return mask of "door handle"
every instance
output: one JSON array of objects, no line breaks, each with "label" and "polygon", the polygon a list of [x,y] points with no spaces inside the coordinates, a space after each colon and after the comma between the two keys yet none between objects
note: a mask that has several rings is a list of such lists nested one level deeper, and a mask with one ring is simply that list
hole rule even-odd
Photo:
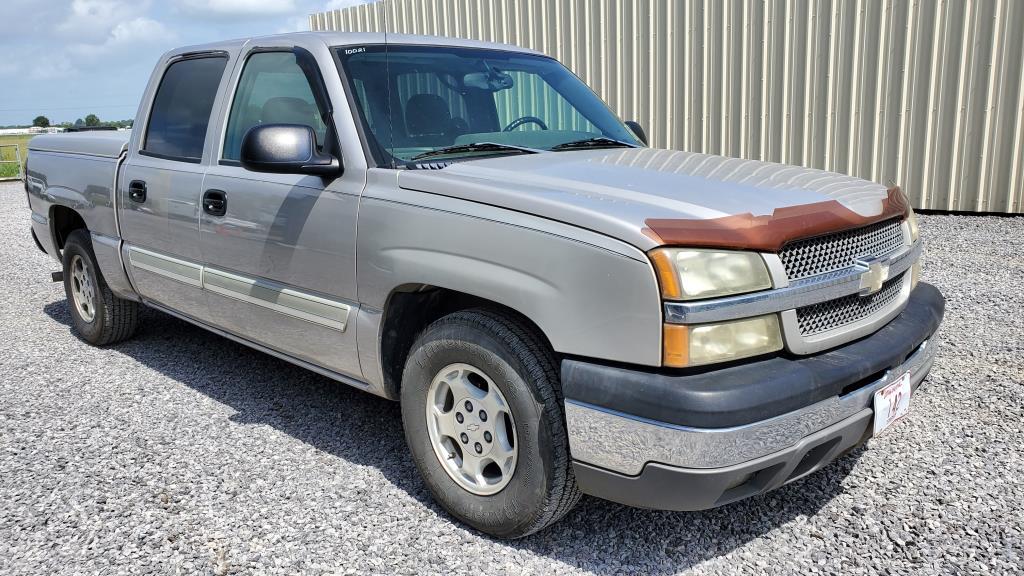
[{"label": "door handle", "polygon": [[145,182],[140,180],[135,180],[130,182],[129,187],[129,199],[134,202],[139,203],[145,202],[147,197],[147,187]]},{"label": "door handle", "polygon": [[210,189],[204,193],[202,202],[204,212],[213,216],[224,216],[226,213],[226,207],[227,203],[226,194],[223,190]]}]

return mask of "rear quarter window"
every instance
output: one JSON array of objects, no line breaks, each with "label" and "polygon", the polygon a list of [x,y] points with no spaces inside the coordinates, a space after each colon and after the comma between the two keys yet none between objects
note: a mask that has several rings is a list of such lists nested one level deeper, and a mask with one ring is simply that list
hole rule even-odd
[{"label": "rear quarter window", "polygon": [[202,157],[208,124],[217,92],[227,61],[227,57],[204,57],[186,59],[172,63],[166,70],[155,95],[141,153],[148,155],[175,160],[198,163]]}]

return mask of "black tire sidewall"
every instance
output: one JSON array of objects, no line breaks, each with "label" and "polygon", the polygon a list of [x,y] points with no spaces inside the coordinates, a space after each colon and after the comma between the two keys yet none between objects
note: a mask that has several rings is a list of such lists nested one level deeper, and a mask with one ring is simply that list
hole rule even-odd
[{"label": "black tire sidewall", "polygon": [[[68,307],[75,328],[86,341],[93,342],[98,341],[102,335],[106,317],[106,308],[102,293],[103,287],[102,280],[91,249],[82,239],[85,235],[76,230],[69,237],[65,245],[62,256],[63,277]],[[74,301],[72,282],[71,263],[75,254],[81,257],[94,284],[94,300],[95,313],[92,322],[88,322],[81,317]]]},{"label": "black tire sidewall", "polygon": [[[524,533],[541,517],[555,480],[551,456],[552,438],[544,411],[544,403],[523,377],[531,377],[508,345],[484,330],[467,325],[442,325],[425,333],[410,355],[403,378],[401,398],[403,422],[409,448],[424,480],[442,506],[451,514],[480,530],[494,535],[515,537]],[[510,407],[515,424],[518,451],[516,467],[508,484],[497,494],[482,496],[468,492],[451,478],[439,462],[431,444],[427,428],[426,411],[427,391],[434,376],[444,367],[455,363],[467,363],[483,371],[500,390]]]}]

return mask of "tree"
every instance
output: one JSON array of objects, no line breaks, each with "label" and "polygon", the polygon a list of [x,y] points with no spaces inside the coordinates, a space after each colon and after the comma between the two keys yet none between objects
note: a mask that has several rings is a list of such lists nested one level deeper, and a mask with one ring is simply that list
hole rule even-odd
[{"label": "tree", "polygon": [[74,122],[74,126],[77,127],[81,127],[86,125],[85,121],[83,119],[79,118]]},{"label": "tree", "polygon": [[94,114],[90,114],[85,117],[85,125],[92,127],[100,125],[100,119]]},{"label": "tree", "polygon": [[50,120],[46,117],[41,115],[36,117],[33,121],[33,127],[41,127],[45,128],[50,126]]}]

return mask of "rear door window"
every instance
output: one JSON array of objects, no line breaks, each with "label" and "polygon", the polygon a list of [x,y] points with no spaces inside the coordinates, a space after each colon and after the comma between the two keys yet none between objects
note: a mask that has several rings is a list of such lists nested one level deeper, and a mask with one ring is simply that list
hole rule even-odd
[{"label": "rear door window", "polygon": [[141,153],[147,155],[187,162],[198,163],[202,157],[210,116],[227,61],[226,57],[188,58],[174,63],[167,68],[155,95]]}]

